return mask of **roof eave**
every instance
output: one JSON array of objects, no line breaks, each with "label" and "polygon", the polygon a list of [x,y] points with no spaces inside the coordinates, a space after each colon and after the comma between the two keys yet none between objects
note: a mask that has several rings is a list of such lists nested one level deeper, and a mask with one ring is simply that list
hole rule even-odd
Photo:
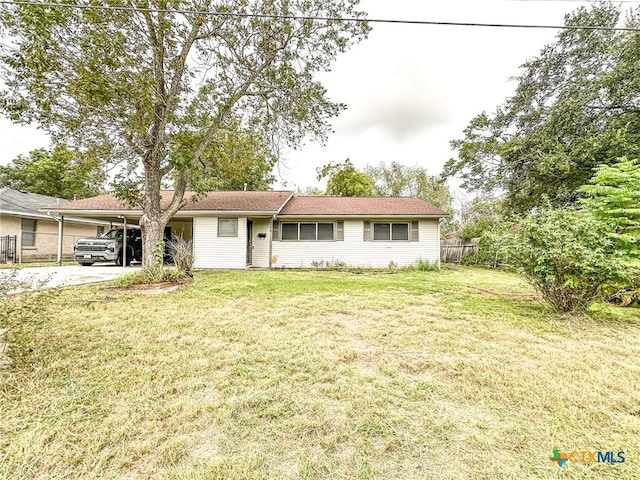
[{"label": "roof eave", "polygon": [[[259,216],[270,217],[276,214],[276,210],[257,211],[237,210],[180,210],[173,216],[180,218],[198,216],[209,216],[213,215],[220,216]],[[114,216],[139,217],[143,215],[142,210],[114,210],[110,209],[98,210],[94,209],[90,210],[85,210],[73,209],[69,210],[48,208],[47,211],[53,212],[59,215],[89,216]],[[48,215],[42,215],[44,218]]]},{"label": "roof eave", "polygon": [[442,218],[450,216],[450,214],[331,214],[328,213],[324,214],[282,214],[278,215],[278,219],[323,218],[347,218],[351,219],[392,218]]},{"label": "roof eave", "polygon": [[5,215],[9,215],[34,218],[51,218],[51,216],[46,213],[28,212],[24,212],[8,210],[0,210],[0,214]]},{"label": "roof eave", "polygon": [[[73,222],[85,223],[100,224],[104,224],[109,223],[102,220],[90,217],[66,216],[66,214],[61,214],[56,211],[55,213],[48,211],[45,213],[31,213],[11,211],[3,210],[0,214],[12,215],[27,218],[43,219],[56,221],[59,219],[54,215],[64,215],[66,220]],[[71,212],[70,215],[74,215]]]}]

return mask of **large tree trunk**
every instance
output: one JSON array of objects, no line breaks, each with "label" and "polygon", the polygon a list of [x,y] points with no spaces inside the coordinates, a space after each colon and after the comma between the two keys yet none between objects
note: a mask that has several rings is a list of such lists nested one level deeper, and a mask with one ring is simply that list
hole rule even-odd
[{"label": "large tree trunk", "polygon": [[144,269],[154,267],[158,263],[154,257],[154,251],[157,247],[159,242],[163,242],[163,234],[166,223],[163,218],[160,199],[161,175],[159,168],[145,168],[145,190],[143,199],[143,214],[140,219],[140,224],[142,236],[143,252],[142,265]]},{"label": "large tree trunk", "polygon": [[161,184],[163,173],[161,168],[145,168],[145,191],[143,197],[143,214],[140,219],[140,224],[142,236],[143,251],[142,265],[144,269],[156,266],[163,261],[164,250],[158,246],[164,239],[164,229],[168,222],[185,203],[184,196],[186,189],[186,174],[182,172],[176,172],[174,196],[163,211],[161,203]]},{"label": "large tree trunk", "polygon": [[[143,252],[142,265],[144,269],[156,266],[162,262],[164,250],[163,249],[159,249],[158,244],[163,241],[164,228],[167,224],[162,222],[160,216],[150,216],[145,213],[140,219],[140,224],[142,235],[142,243]],[[156,248],[158,251],[158,258],[155,257]]]}]

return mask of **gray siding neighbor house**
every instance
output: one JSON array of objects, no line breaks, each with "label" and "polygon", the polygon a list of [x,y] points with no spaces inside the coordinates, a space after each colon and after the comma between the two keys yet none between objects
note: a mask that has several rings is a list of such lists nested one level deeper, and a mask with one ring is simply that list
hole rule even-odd
[{"label": "gray siding neighbor house", "polygon": [[61,249],[65,258],[71,258],[75,242],[79,237],[94,236],[108,228],[108,222],[82,217],[65,218],[62,245],[59,245],[60,223],[60,217],[52,211],[43,211],[43,207],[60,206],[70,202],[53,197],[20,191],[5,187],[0,189],[0,262],[7,262],[11,263],[56,260]]}]

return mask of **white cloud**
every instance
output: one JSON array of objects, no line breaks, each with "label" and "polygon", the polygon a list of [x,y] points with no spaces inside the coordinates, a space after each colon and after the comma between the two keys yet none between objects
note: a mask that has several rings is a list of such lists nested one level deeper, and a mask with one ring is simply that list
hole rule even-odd
[{"label": "white cloud", "polygon": [[[462,136],[462,130],[474,116],[485,110],[491,111],[511,94],[516,84],[508,80],[519,73],[518,67],[539,52],[546,43],[552,42],[557,30],[544,30],[443,26],[373,24],[369,38],[338,58],[333,70],[321,76],[332,100],[346,103],[349,108],[333,121],[335,132],[324,147],[312,144],[288,155],[282,172],[289,185],[308,186],[317,184],[315,168],[332,161],[340,162],[349,157],[358,166],[394,160],[411,165],[418,163],[437,174],[451,154],[448,142]],[[564,14],[580,6],[579,2],[562,2],[449,0],[445,2],[409,0],[362,0],[361,8],[369,12],[369,18],[380,19],[562,25]],[[8,121],[0,119],[0,134],[3,140],[0,152],[0,164],[6,163],[18,155],[49,144],[46,136],[33,128],[11,127]]]},{"label": "white cloud", "polygon": [[8,119],[0,117],[0,138],[2,139],[0,151],[0,165],[5,165],[9,163],[19,155],[26,155],[32,150],[49,147],[50,143],[49,137],[41,130],[34,126],[17,126],[11,123]]}]

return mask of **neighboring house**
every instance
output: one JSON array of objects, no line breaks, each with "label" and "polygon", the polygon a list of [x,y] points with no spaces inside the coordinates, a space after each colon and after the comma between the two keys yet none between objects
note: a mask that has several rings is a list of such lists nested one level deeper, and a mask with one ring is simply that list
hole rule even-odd
[{"label": "neighboring house", "polygon": [[[22,262],[52,260],[57,260],[59,248],[58,243],[60,222],[56,215],[42,211],[42,207],[50,207],[56,204],[62,206],[69,201],[52,197],[24,192],[5,187],[0,189],[0,262]],[[108,228],[108,222],[98,221],[85,218],[66,218],[64,226],[62,249],[64,258],[71,258],[74,244],[76,239],[86,236],[94,236]]]},{"label": "neighboring house", "polygon": [[[400,197],[295,197],[291,191],[271,191],[265,192],[241,191],[237,192],[214,192],[199,197],[191,192],[186,195],[187,203],[174,217],[168,226],[169,233],[180,235],[193,241],[196,268],[240,269],[249,266],[264,268],[289,268],[338,265],[370,267],[405,266],[416,263],[419,259],[438,262],[440,251],[439,220],[449,214],[418,198]],[[103,195],[48,208],[59,215],[88,216],[105,220],[125,219],[129,224],[137,222],[142,214],[140,209],[131,209],[111,195]],[[166,206],[173,192],[163,191],[162,204]]]}]

